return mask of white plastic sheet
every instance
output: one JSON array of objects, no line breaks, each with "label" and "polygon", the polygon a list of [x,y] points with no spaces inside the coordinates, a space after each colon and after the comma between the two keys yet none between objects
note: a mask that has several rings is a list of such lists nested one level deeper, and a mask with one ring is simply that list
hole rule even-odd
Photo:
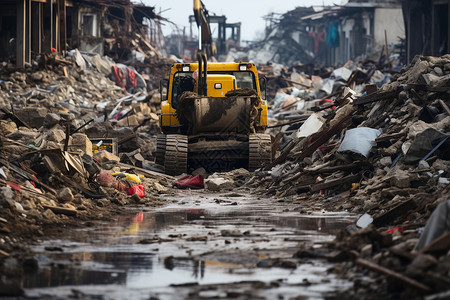
[{"label": "white plastic sheet", "polygon": [[357,128],[351,129],[347,131],[343,140],[338,150],[338,152],[350,151],[356,153],[360,154],[366,157],[368,157],[371,149],[375,140],[381,133],[379,130],[366,127],[361,127]]}]

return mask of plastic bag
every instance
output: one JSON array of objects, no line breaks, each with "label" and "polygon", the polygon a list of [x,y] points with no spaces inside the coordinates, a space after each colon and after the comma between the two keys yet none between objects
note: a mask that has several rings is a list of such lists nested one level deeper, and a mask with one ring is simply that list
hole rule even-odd
[{"label": "plastic bag", "polygon": [[145,190],[144,185],[140,184],[133,186],[127,191],[127,195],[131,195],[136,194],[141,198],[145,197]]}]

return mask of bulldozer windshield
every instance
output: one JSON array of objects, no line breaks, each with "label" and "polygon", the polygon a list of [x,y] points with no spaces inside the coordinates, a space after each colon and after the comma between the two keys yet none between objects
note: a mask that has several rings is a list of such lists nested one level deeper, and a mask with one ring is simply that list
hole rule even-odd
[{"label": "bulldozer windshield", "polygon": [[[177,109],[178,103],[178,96],[187,91],[194,91],[195,85],[195,80],[193,76],[193,72],[176,72],[173,76],[172,88],[171,101],[171,106],[175,109]],[[236,79],[236,89],[252,89],[257,90],[255,76],[253,72],[249,71],[208,71],[208,74],[214,74],[233,75]]]},{"label": "bulldozer windshield", "polygon": [[231,71],[227,72],[221,71],[220,72],[216,71],[209,71],[208,74],[227,74],[235,76],[236,80],[236,88],[239,89],[244,89],[244,88],[257,90],[256,89],[256,83],[255,78],[253,72],[249,71]]},{"label": "bulldozer windshield", "polygon": [[186,91],[194,91],[195,83],[195,81],[192,75],[194,73],[190,72],[178,72],[174,74],[173,81],[172,93],[171,102],[173,108],[177,110],[178,103],[178,99],[177,99],[179,95]]}]

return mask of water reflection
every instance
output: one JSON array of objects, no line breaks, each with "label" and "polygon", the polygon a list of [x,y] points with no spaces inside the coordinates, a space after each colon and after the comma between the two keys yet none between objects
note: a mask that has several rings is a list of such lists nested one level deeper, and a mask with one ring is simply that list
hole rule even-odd
[{"label": "water reflection", "polygon": [[[349,219],[333,216],[325,216],[273,215],[271,211],[243,210],[219,212],[203,209],[174,209],[165,211],[141,212],[122,217],[113,223],[103,223],[84,231],[84,240],[80,239],[79,231],[72,232],[67,238],[83,242],[72,244],[66,241],[47,241],[36,248],[40,268],[38,274],[27,274],[23,281],[23,288],[42,288],[68,286],[100,286],[113,284],[127,288],[142,288],[165,287],[190,283],[206,284],[227,283],[250,280],[259,280],[268,282],[282,278],[292,282],[301,282],[305,279],[316,281],[328,275],[321,264],[305,266],[299,266],[294,270],[274,268],[266,269],[255,268],[259,260],[272,256],[290,258],[299,240],[321,241],[324,239],[331,240],[336,232],[350,223]],[[64,251],[60,253],[45,251],[45,245],[60,246]],[[222,230],[230,228],[239,232],[234,237],[221,234]]]}]

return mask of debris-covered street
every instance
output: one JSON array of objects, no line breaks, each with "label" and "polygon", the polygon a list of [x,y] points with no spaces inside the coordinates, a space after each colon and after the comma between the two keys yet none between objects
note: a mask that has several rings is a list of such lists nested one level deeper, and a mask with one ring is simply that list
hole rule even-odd
[{"label": "debris-covered street", "polygon": [[[291,10],[261,16],[266,22],[262,38],[244,42],[245,23],[234,23],[232,15],[220,16],[208,9],[210,2],[193,0],[183,18],[191,24],[190,34],[179,28],[168,35],[164,26],[181,26],[182,21],[168,19],[157,3],[133,3],[128,0],[10,0],[0,3],[0,289],[0,297],[7,299],[348,299],[450,299],[450,44],[449,1],[344,1],[340,3],[296,5]],[[201,30],[193,36],[193,26]]]}]

